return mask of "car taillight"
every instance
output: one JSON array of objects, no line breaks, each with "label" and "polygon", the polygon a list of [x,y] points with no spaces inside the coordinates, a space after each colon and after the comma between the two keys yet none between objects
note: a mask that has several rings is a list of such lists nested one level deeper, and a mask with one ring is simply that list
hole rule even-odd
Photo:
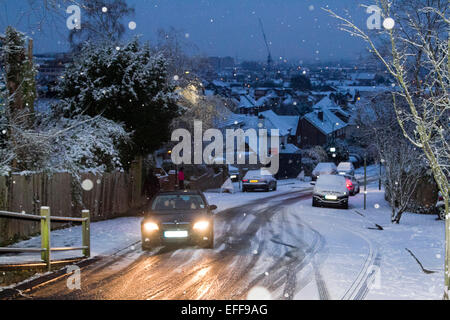
[{"label": "car taillight", "polygon": [[351,190],[353,186],[351,181],[347,181],[346,185],[347,189]]},{"label": "car taillight", "polygon": [[248,182],[248,179],[244,179],[244,180],[241,181],[243,182]]},{"label": "car taillight", "polygon": [[443,201],[444,200],[442,195],[439,195],[438,200],[439,201]]}]

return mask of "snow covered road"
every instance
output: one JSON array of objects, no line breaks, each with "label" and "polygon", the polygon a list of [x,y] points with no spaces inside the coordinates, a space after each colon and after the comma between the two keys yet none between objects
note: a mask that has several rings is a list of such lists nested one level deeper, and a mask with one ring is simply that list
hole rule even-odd
[{"label": "snow covered road", "polygon": [[[95,252],[104,256],[99,262],[82,269],[82,290],[71,291],[67,288],[65,278],[29,293],[30,297],[38,299],[258,299],[266,298],[275,299],[439,299],[442,291],[443,266],[443,223],[432,216],[405,214],[401,225],[391,225],[389,221],[389,209],[384,200],[384,192],[378,190],[378,185],[375,181],[368,187],[367,210],[362,209],[363,193],[351,198],[349,210],[326,208],[312,208],[311,203],[311,188],[305,183],[288,183],[271,193],[240,193],[234,194],[206,193],[210,203],[219,205],[220,210],[215,220],[216,242],[214,251],[192,247],[161,247],[149,252],[142,252],[135,242],[140,236],[137,218],[127,218],[115,220],[122,225],[116,235],[119,240],[126,234],[127,243],[124,250],[111,254],[114,245],[102,244],[102,238],[114,243],[112,228],[97,227],[110,236],[98,237]],[[410,252],[414,253],[432,273],[424,273]],[[379,230],[377,223],[385,230]]]}]

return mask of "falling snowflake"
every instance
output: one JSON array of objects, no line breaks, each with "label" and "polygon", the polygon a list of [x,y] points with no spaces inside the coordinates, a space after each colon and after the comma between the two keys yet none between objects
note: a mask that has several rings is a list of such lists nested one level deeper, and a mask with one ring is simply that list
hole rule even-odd
[{"label": "falling snowflake", "polygon": [[103,13],[107,13],[108,12],[108,8],[106,7],[102,7],[102,11]]},{"label": "falling snowflake", "polygon": [[86,179],[82,182],[81,186],[83,190],[87,191],[91,191],[93,189],[94,185],[94,184],[91,179]]},{"label": "falling snowflake", "polygon": [[137,26],[136,22],[132,21],[130,21],[128,25],[129,29],[131,30],[135,30]]},{"label": "falling snowflake", "polygon": [[383,22],[383,27],[387,30],[392,30],[394,28],[395,24],[395,20],[391,18],[386,18]]},{"label": "falling snowflake", "polygon": [[376,204],[374,205],[375,209],[379,209],[380,207],[380,205],[378,204]]}]

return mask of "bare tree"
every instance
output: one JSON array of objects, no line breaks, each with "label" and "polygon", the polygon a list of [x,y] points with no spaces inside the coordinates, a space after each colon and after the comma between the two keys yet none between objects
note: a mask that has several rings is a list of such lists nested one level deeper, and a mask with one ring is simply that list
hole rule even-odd
[{"label": "bare tree", "polygon": [[78,48],[88,41],[97,42],[117,43],[122,37],[126,30],[122,20],[123,18],[131,15],[134,13],[134,9],[129,7],[125,0],[81,0],[81,7],[83,11],[82,26],[80,29],[72,29],[69,35],[69,41],[73,49],[74,48]]},{"label": "bare tree", "polygon": [[[415,1],[411,12],[405,12],[406,6],[397,11],[391,0],[379,0],[380,13],[384,19],[389,18],[404,24],[401,28],[392,26],[381,32],[390,44],[390,51],[388,55],[383,54],[374,39],[348,19],[341,16],[328,9],[324,9],[341,22],[341,29],[353,35],[361,38],[368,43],[371,53],[377,57],[385,67],[388,72],[397,82],[398,90],[393,92],[393,105],[396,111],[397,119],[402,129],[403,134],[413,146],[422,150],[431,169],[435,180],[444,198],[446,217],[446,242],[445,287],[444,298],[449,300],[449,277],[450,239],[449,235],[450,221],[449,209],[450,193],[449,173],[450,161],[449,131],[450,127],[450,93],[449,86],[450,80],[449,41],[448,30],[450,23],[448,16],[449,1]],[[405,110],[398,107],[399,102],[404,102],[409,107]],[[441,24],[448,32],[442,32]],[[411,69],[412,62],[415,62],[415,67]],[[429,22],[424,26],[423,21]]]}]

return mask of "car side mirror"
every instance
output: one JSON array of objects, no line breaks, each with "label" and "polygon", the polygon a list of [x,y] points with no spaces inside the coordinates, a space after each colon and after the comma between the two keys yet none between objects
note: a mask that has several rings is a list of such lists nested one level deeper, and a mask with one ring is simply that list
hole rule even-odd
[{"label": "car side mirror", "polygon": [[212,211],[217,209],[217,206],[215,205],[210,205],[209,207],[209,211],[210,209]]},{"label": "car side mirror", "polygon": [[316,182],[310,182],[311,185],[316,185]]}]

